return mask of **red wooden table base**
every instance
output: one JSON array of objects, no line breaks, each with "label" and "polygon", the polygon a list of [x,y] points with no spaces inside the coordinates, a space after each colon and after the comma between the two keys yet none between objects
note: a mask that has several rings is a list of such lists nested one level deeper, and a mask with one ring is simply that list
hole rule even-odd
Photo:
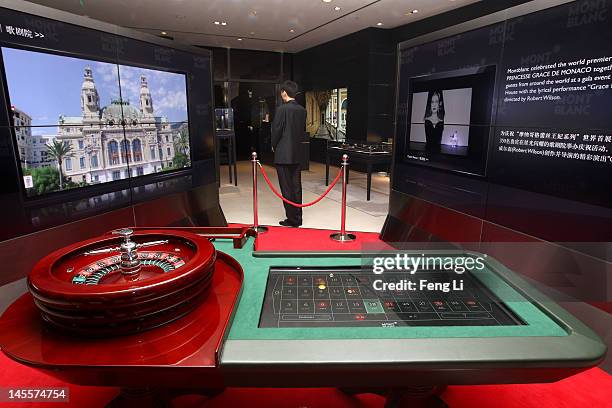
[{"label": "red wooden table base", "polygon": [[230,321],[234,305],[238,300],[243,279],[242,268],[234,259],[222,253],[218,253],[211,291],[201,305],[182,318],[155,329],[132,335],[107,338],[82,338],[62,334],[44,325],[30,294],[25,294],[9,307],[0,320],[0,344],[4,353],[18,362],[45,371],[52,372],[53,376],[67,382],[80,385],[111,386],[123,387],[125,392],[113,402],[113,406],[129,405],[134,407],[138,400],[143,402],[156,400],[162,404],[178,394],[191,393],[214,395],[224,387],[218,368],[218,355],[225,331]]}]

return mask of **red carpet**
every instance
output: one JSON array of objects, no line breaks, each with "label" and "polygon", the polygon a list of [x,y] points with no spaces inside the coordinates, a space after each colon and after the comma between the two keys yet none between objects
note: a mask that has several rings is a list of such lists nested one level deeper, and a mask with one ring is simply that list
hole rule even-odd
[{"label": "red carpet", "polygon": [[[451,386],[442,398],[453,408],[577,408],[612,407],[612,376],[599,369],[595,368],[553,384],[505,385],[483,386]],[[229,389],[212,400],[196,396],[186,396],[175,400],[175,408],[193,408],[197,407],[214,408],[240,407],[259,408],[293,408],[298,407],[321,408],[380,408],[385,403],[380,396],[362,395],[358,397],[350,397],[334,389]],[[119,391],[115,388],[84,387],[65,384],[47,375],[12,361],[0,353],[0,387],[53,387],[66,386],[70,388],[70,403],[60,403],[2,404],[2,406],[51,408],[60,407],[86,407],[91,408],[104,407]],[[258,250],[336,250],[340,249],[359,250],[362,244],[376,242],[378,234],[360,233],[357,243],[341,244],[329,240],[327,231],[273,227],[268,233],[260,235],[257,246]]]},{"label": "red carpet", "polygon": [[302,228],[277,227],[270,227],[269,232],[260,234],[256,242],[256,250],[261,251],[340,251],[344,250],[351,251],[355,251],[381,249],[385,248],[390,249],[390,247],[378,239],[379,233],[363,232],[350,232],[357,236],[355,241],[342,243],[331,239],[329,234],[336,231]]}]

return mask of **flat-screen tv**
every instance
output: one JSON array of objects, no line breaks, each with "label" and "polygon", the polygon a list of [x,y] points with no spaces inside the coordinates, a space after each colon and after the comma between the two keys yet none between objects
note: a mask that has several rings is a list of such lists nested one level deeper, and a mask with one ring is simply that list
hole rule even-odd
[{"label": "flat-screen tv", "polygon": [[3,70],[9,98],[15,146],[18,156],[24,189],[28,198],[130,178],[184,169],[191,166],[186,74],[21,49],[2,47]]},{"label": "flat-screen tv", "polygon": [[411,78],[408,104],[410,115],[406,131],[406,138],[404,160],[433,167],[478,175],[485,175],[494,87],[495,66],[486,66]]}]

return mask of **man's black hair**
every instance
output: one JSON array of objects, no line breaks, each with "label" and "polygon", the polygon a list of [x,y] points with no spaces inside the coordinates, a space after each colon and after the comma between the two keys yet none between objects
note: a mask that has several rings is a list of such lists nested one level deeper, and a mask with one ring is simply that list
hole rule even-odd
[{"label": "man's black hair", "polygon": [[298,86],[296,82],[288,80],[287,80],[282,83],[281,87],[281,91],[285,91],[289,97],[294,98],[295,98],[296,95],[298,90]]}]

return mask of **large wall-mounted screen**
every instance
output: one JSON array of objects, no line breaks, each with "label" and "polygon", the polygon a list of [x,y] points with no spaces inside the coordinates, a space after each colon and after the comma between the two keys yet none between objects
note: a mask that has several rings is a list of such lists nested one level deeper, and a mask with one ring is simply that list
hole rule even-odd
[{"label": "large wall-mounted screen", "polygon": [[216,196],[199,197],[197,208],[155,213],[143,205],[172,194],[194,194],[198,188],[215,188],[216,184],[211,61],[211,52],[76,16],[67,15],[33,5],[4,2],[0,9],[0,190],[5,216],[0,240],[7,239],[117,211],[112,217],[121,225],[143,222],[170,223],[191,215],[191,210],[198,214],[207,213],[199,205],[215,208]]},{"label": "large wall-mounted screen", "polygon": [[486,164],[493,100],[495,66],[484,66],[411,78],[407,104],[410,114],[404,133],[404,161],[426,165],[432,167],[478,175],[485,175]]},{"label": "large wall-mounted screen", "polygon": [[23,185],[27,196],[32,197],[60,191],[186,168],[191,166],[187,100],[187,82],[185,74],[14,48],[2,47],[2,56],[14,131],[15,142],[22,174]]}]

